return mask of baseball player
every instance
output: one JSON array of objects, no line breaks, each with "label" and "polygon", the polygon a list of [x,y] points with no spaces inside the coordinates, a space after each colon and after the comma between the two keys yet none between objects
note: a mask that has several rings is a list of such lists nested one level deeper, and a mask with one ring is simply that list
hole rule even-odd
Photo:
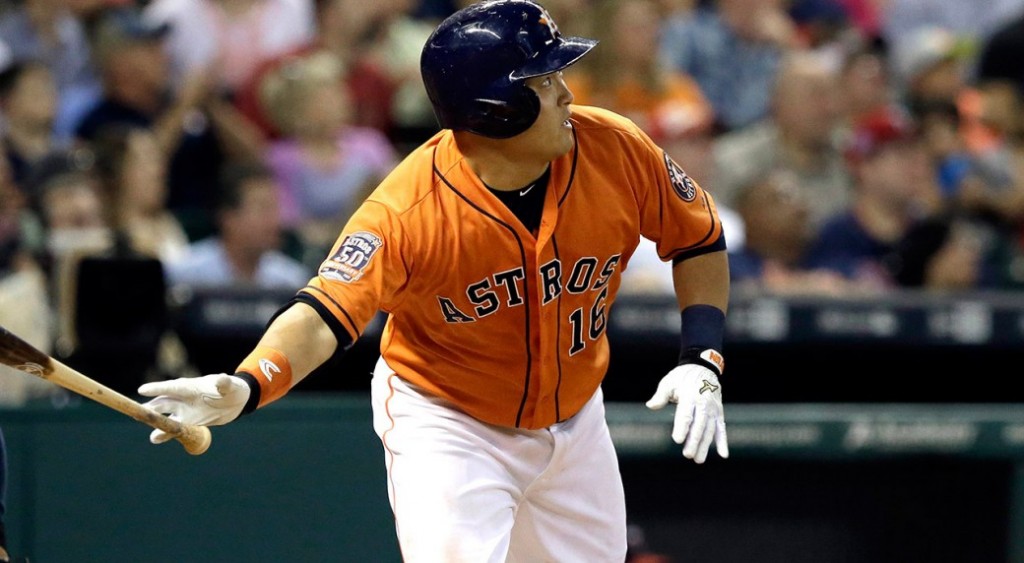
[{"label": "baseball player", "polygon": [[[442,130],[407,156],[352,216],[316,276],[272,319],[261,341],[234,373],[143,384],[139,391],[154,409],[191,424],[219,425],[272,403],[317,367],[349,348],[380,309],[388,313],[372,383],[374,427],[383,445],[389,495],[402,557],[409,562],[554,561],[622,562],[626,555],[626,514],[622,482],[604,414],[601,384],[610,360],[606,326],[625,269],[642,235],[656,242],[662,259],[671,260],[682,321],[680,365],[663,377],[647,406],[655,410],[677,402],[673,436],[686,457],[703,464],[713,442],[720,457],[729,455],[721,399],[722,335],[729,290],[724,236],[712,198],[632,122],[606,110],[575,105],[561,73],[597,45],[595,40],[562,36],[546,9],[528,0],[492,0],[465,7],[442,22],[425,43],[421,59],[422,77]],[[155,430],[150,441],[160,444],[171,437]]]}]

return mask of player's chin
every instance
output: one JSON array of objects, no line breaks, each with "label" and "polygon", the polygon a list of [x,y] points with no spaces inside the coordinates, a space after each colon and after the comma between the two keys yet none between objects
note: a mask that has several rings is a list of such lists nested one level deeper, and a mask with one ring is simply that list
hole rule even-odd
[{"label": "player's chin", "polygon": [[544,154],[546,158],[557,158],[564,155],[573,148],[574,142],[571,127],[563,127],[561,123],[545,123],[543,129],[539,128],[533,129],[523,137],[524,146],[529,147],[530,152],[538,154]]},{"label": "player's chin", "polygon": [[570,132],[561,139],[561,143],[559,145],[560,150],[560,154],[564,154],[569,152],[573,149],[574,141]]},{"label": "player's chin", "polygon": [[565,122],[561,123],[553,136],[553,145],[557,145],[562,153],[567,152],[572,149],[573,143],[572,125],[566,120]]}]

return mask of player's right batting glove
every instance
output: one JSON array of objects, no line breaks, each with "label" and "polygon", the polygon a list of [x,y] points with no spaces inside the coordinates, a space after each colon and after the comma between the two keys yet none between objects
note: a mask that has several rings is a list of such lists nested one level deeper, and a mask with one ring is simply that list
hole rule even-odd
[{"label": "player's right batting glove", "polygon": [[[241,413],[250,395],[250,387],[245,381],[238,377],[226,374],[213,374],[200,377],[184,378],[143,384],[138,390],[140,395],[155,398],[144,404],[160,413],[186,424],[206,426],[224,425],[236,419]],[[150,436],[150,441],[155,444],[164,443],[175,436],[155,429]]]},{"label": "player's right batting glove", "polygon": [[714,350],[709,349],[702,351],[693,351],[683,356],[682,363],[662,378],[653,396],[645,405],[652,410],[658,410],[670,403],[677,403],[672,434],[675,443],[684,445],[683,456],[703,464],[713,441],[719,455],[724,459],[729,456],[721,388],[719,380],[724,364],[721,354]]}]

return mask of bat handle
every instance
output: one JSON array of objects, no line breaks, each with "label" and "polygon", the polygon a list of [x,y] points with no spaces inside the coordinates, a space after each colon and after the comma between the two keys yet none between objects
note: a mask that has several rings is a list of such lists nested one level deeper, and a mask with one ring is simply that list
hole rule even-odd
[{"label": "bat handle", "polygon": [[173,435],[174,439],[181,443],[189,454],[198,455],[205,453],[210,446],[212,439],[211,431],[205,426],[184,424],[179,421],[160,414],[144,406],[144,414],[138,419],[152,427],[157,428],[169,434]]},{"label": "bat handle", "polygon": [[212,441],[212,435],[210,430],[206,426],[184,425],[180,425],[182,431],[174,438],[183,445],[186,452],[192,455],[200,455],[207,451]]}]

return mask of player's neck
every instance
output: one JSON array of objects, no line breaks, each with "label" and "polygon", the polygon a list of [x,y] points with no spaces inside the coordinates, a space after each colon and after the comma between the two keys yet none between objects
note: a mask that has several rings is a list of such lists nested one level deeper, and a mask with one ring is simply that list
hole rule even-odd
[{"label": "player's neck", "polygon": [[504,191],[519,189],[540,177],[551,163],[545,160],[525,158],[522,154],[517,153],[510,144],[475,138],[475,141],[459,143],[459,148],[471,168],[484,184],[495,190]]}]

